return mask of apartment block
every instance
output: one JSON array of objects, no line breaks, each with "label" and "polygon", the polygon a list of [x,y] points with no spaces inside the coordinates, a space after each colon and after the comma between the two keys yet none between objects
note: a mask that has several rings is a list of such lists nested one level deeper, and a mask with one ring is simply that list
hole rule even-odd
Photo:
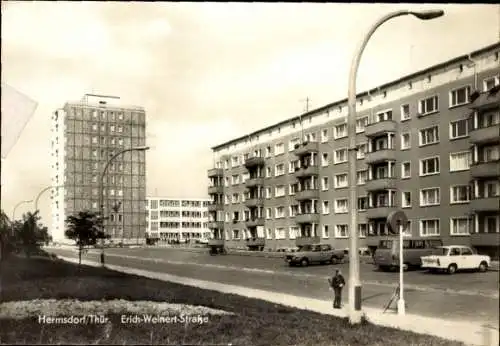
[{"label": "apartment block", "polygon": [[[349,182],[348,165],[347,100],[340,100],[212,148],[216,165],[208,171],[210,204],[208,208],[213,242],[235,248],[274,249],[316,242],[332,244],[336,248],[348,248],[349,230],[349,210],[354,207],[358,213],[358,229],[361,247],[375,248],[380,240],[389,235],[385,220],[391,211],[401,208],[407,215],[411,223],[404,229],[405,236],[442,239],[445,244],[463,244],[475,246],[479,251],[498,257],[500,222],[500,140],[499,43],[425,69],[357,95],[356,139],[357,175],[355,182]],[[357,203],[349,206],[348,186],[356,183]]]},{"label": "apartment block", "polygon": [[[85,94],[81,101],[67,102],[62,108],[55,111],[52,116],[52,185],[57,188],[52,189],[52,229],[54,240],[64,240],[65,222],[67,217],[84,210],[99,212],[99,190],[102,176],[102,195],[104,208],[105,230],[113,242],[143,242],[145,238],[146,224],[146,212],[144,206],[146,182],[145,170],[146,164],[144,151],[131,151],[119,154],[123,149],[145,146],[145,112],[143,107],[124,105],[119,97],[89,94]],[[110,160],[115,154],[119,155]]]},{"label": "apartment block", "polygon": [[159,197],[147,197],[146,203],[147,209],[147,234],[149,238],[154,239],[157,243],[162,244],[195,241],[206,241],[210,236],[210,231],[208,227],[208,207],[211,199],[206,198],[190,199]]}]

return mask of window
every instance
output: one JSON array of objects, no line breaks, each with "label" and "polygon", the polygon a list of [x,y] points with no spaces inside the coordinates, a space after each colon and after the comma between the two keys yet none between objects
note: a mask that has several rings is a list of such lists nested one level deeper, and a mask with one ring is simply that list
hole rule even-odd
[{"label": "window", "polygon": [[298,213],[298,205],[292,205],[290,206],[289,207],[289,216],[291,217],[295,217]]},{"label": "window", "polygon": [[486,216],[485,219],[484,232],[487,233],[499,233],[500,231],[500,217],[498,216]]},{"label": "window", "polygon": [[275,218],[281,218],[285,217],[285,207],[281,206],[279,206],[275,208]]},{"label": "window", "polygon": [[470,91],[471,90],[470,86],[465,86],[450,91],[449,96],[449,106],[452,107],[460,106],[469,103],[469,99]]},{"label": "window", "polygon": [[235,185],[239,184],[239,175],[232,175],[232,185]]},{"label": "window", "polygon": [[420,236],[436,236],[440,235],[440,224],[439,219],[429,219],[425,220],[421,220],[420,223]]},{"label": "window", "polygon": [[335,188],[343,188],[348,186],[348,174],[346,173],[342,173],[344,174],[339,174],[335,175],[335,180],[334,185],[335,183]]},{"label": "window", "polygon": [[323,201],[322,204],[322,210],[323,214],[329,214],[330,212],[329,201]]},{"label": "window", "polygon": [[272,150],[271,146],[267,146],[265,151],[265,155],[266,157],[270,157],[272,154]]},{"label": "window", "polygon": [[335,226],[335,236],[338,238],[346,238],[349,236],[348,233],[348,225],[346,224],[339,224]]},{"label": "window", "polygon": [[268,239],[272,239],[272,230],[269,228],[267,228],[266,231],[266,238]]},{"label": "window", "polygon": [[405,150],[410,148],[411,146],[411,136],[409,132],[401,134],[401,150]]},{"label": "window", "polygon": [[468,136],[468,120],[466,119],[461,119],[459,120],[450,122],[450,139],[456,139],[463,138]]},{"label": "window", "polygon": [[309,142],[316,142],[316,133],[309,133],[304,136],[304,141]]},{"label": "window", "polygon": [[323,177],[322,180],[322,191],[325,191],[329,189],[329,178],[327,177]]},{"label": "window", "polygon": [[275,239],[285,239],[286,237],[285,229],[283,228],[276,228],[275,231]]},{"label": "window", "polygon": [[470,201],[470,187],[467,185],[456,185],[450,187],[450,204],[466,203]]},{"label": "window", "polygon": [[298,184],[296,183],[292,183],[294,184],[289,184],[289,195],[294,195],[298,190]]},{"label": "window", "polygon": [[[406,236],[411,237],[412,235],[412,227],[411,219],[410,221],[409,219],[407,224],[403,226],[403,236]],[[403,245],[404,247],[404,242]]]},{"label": "window", "polygon": [[233,230],[233,237],[231,238],[236,239],[240,239],[240,234],[239,230]]},{"label": "window", "polygon": [[358,211],[365,211],[367,209],[368,203],[368,197],[366,196],[362,196],[364,197],[358,197],[357,202],[357,207]]},{"label": "window", "polygon": [[466,217],[456,217],[454,218],[450,218],[450,235],[469,235],[470,231],[471,219]]},{"label": "window", "polygon": [[368,117],[363,117],[356,120],[356,133],[361,133],[365,131],[365,128],[368,122]]},{"label": "window", "polygon": [[440,170],[439,163],[439,157],[434,157],[430,158],[422,159],[420,161],[420,176],[424,176],[436,174],[439,174]]},{"label": "window", "polygon": [[98,137],[94,136],[92,138],[92,144],[97,144],[98,142]]},{"label": "window", "polygon": [[367,232],[368,228],[366,223],[365,225],[364,223],[362,224],[358,224],[358,229],[359,237],[361,238],[365,238],[367,236]]},{"label": "window", "polygon": [[289,151],[293,151],[295,149],[295,145],[301,144],[300,143],[300,138],[294,138],[289,141]]},{"label": "window", "polygon": [[329,225],[323,225],[322,237],[325,238],[329,238]]},{"label": "window", "polygon": [[265,191],[265,195],[267,199],[271,198],[272,196],[272,188],[270,187],[266,187]]},{"label": "window", "polygon": [[328,129],[323,129],[321,132],[321,142],[323,142],[323,143],[328,141]]},{"label": "window", "polygon": [[403,191],[402,194],[402,208],[410,208],[412,205],[411,191]]},{"label": "window", "polygon": [[500,182],[497,180],[492,180],[490,181],[484,181],[484,197],[486,198],[495,197],[499,197],[500,195]]},{"label": "window", "polygon": [[424,189],[420,189],[420,205],[421,207],[428,206],[432,206],[439,205],[440,201],[440,188],[422,188]]},{"label": "window", "polygon": [[489,162],[496,161],[500,159],[500,147],[496,145],[491,145],[493,146],[484,146],[483,149],[483,158],[484,162]]},{"label": "window", "polygon": [[335,213],[339,214],[348,212],[348,199],[336,199],[335,202]]},{"label": "window", "polygon": [[281,164],[277,164],[275,167],[275,176],[280,176],[285,174],[285,166],[282,162]]},{"label": "window", "polygon": [[280,185],[275,187],[275,197],[280,197],[285,196],[285,187],[284,185]]},{"label": "window", "polygon": [[366,152],[367,148],[367,144],[366,143],[362,143],[357,146],[358,151],[357,149],[356,155],[357,159],[364,159],[365,157]]},{"label": "window", "polygon": [[272,176],[272,169],[271,167],[267,167],[266,170],[266,178],[268,178]]},{"label": "window", "polygon": [[410,161],[406,161],[401,164],[401,178],[410,178],[411,176],[411,163]]},{"label": "window", "polygon": [[494,87],[500,84],[500,77],[498,74],[497,76],[493,76],[485,79],[483,81],[483,89],[484,91],[488,91]]},{"label": "window", "polygon": [[233,193],[232,196],[232,203],[239,203],[239,194],[237,193]]},{"label": "window", "polygon": [[289,230],[289,238],[292,239],[296,239],[296,238],[299,233],[299,228],[297,227],[290,227]]},{"label": "window", "polygon": [[117,129],[119,133],[122,133],[123,131],[123,127],[122,126],[118,126],[118,129]]},{"label": "window", "polygon": [[392,120],[392,110],[385,110],[387,111],[382,111],[377,113],[376,116],[376,122],[380,122],[385,121]]},{"label": "window", "polygon": [[450,153],[450,172],[467,170],[470,168],[471,160],[471,151],[467,151],[465,152]]},{"label": "window", "polygon": [[411,118],[410,110],[410,106],[409,104],[405,104],[401,106],[401,119],[402,121],[407,120]]},{"label": "window", "polygon": [[337,139],[347,137],[347,124],[345,123],[343,124],[342,124],[335,126],[334,131],[334,138]]},{"label": "window", "polygon": [[335,151],[334,158],[334,163],[337,164],[344,163],[348,161],[348,153],[347,148],[343,148]]},{"label": "window", "polygon": [[366,182],[368,174],[368,172],[367,170],[357,171],[357,185],[364,185]]},{"label": "window", "polygon": [[275,153],[276,157],[278,155],[284,154],[285,150],[284,145],[284,143],[279,143],[275,145]]},{"label": "window", "polygon": [[271,208],[267,208],[266,211],[266,219],[271,219],[272,217],[272,210]]},{"label": "window", "polygon": [[418,110],[420,115],[427,115],[438,111],[438,96],[433,96],[428,98],[420,100],[418,104]]},{"label": "window", "polygon": [[321,164],[323,167],[328,166],[329,162],[329,157],[328,153],[322,153],[321,162]]},{"label": "window", "polygon": [[239,164],[239,157],[237,156],[233,156],[232,159],[232,167],[237,167]]},{"label": "window", "polygon": [[422,146],[428,145],[435,144],[439,142],[439,130],[438,126],[435,126],[427,128],[419,130],[420,137],[419,135],[419,145]]}]

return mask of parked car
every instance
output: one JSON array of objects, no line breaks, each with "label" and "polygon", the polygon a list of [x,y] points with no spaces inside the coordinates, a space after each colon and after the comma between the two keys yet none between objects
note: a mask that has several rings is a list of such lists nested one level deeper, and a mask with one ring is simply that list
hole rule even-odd
[{"label": "parked car", "polygon": [[489,266],[490,266],[491,260],[489,256],[477,254],[472,248],[465,246],[452,245],[450,246],[442,246],[435,249],[433,255],[424,256],[421,258],[422,262],[422,267],[434,272],[439,271],[445,271],[453,275],[457,270],[476,270],[482,272],[487,271]]},{"label": "parked car", "polygon": [[311,245],[304,245],[299,248],[296,252],[291,253],[287,253],[285,257],[285,261],[291,266],[297,265],[306,266],[313,263],[318,263],[322,264],[329,263],[334,264],[339,262],[344,259],[344,252],[342,249],[336,250],[329,244],[315,244]]}]

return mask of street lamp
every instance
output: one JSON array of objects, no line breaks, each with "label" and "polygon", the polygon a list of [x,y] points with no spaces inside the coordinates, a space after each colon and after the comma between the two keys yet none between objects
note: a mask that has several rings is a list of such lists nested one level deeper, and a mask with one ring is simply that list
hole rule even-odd
[{"label": "street lamp", "polygon": [[[104,212],[103,191],[104,177],[111,162],[119,156],[126,152],[137,151],[145,151],[151,149],[147,146],[138,146],[140,147],[135,147],[124,149],[113,155],[107,162],[101,174],[99,182],[99,202],[100,214],[103,222],[102,226],[104,232]],[[104,238],[102,238],[101,241],[102,248],[101,255],[101,265],[104,265]]]},{"label": "street lamp", "polygon": [[37,196],[35,200],[35,211],[38,211],[38,203],[40,198],[43,193],[51,189],[52,188],[57,188],[64,187],[64,185],[61,185],[57,186],[49,186],[40,191],[40,192]]},{"label": "street lamp", "polygon": [[356,182],[357,167],[356,150],[356,78],[359,65],[362,54],[369,40],[378,27],[387,21],[393,18],[406,15],[412,15],[421,20],[429,20],[444,16],[444,10],[436,10],[414,11],[402,10],[389,13],[382,17],[372,25],[359,44],[352,59],[348,84],[348,126],[349,148],[349,208],[350,224],[349,269],[349,319],[351,324],[361,323],[361,286],[359,274],[358,232]]},{"label": "street lamp", "polygon": [[12,222],[16,221],[15,220],[15,215],[17,208],[23,204],[27,203],[31,203],[34,201],[32,200],[23,200],[25,201],[21,201],[17,204],[16,205],[13,210],[12,217]]}]

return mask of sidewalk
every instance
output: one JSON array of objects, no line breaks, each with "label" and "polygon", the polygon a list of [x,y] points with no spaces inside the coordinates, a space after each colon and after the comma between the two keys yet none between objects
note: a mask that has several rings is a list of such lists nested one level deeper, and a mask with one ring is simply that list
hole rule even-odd
[{"label": "sidewalk", "polygon": [[[498,326],[481,325],[465,321],[461,322],[449,321],[440,319],[424,317],[417,315],[408,314],[402,317],[392,312],[383,313],[382,309],[363,308],[366,318],[372,323],[383,326],[401,329],[423,334],[429,334],[447,339],[461,341],[468,345],[480,345],[484,346],[497,345],[499,341],[498,332]],[[110,269],[135,275],[197,287],[204,289],[254,298],[292,307],[340,317],[347,317],[347,312],[343,310],[334,310],[330,301],[300,297],[274,292],[218,283],[214,282],[181,277],[168,274],[148,271],[112,265],[105,265]],[[82,260],[82,264],[97,266],[101,265],[95,262]],[[78,263],[77,259],[59,257],[68,262]]]}]

